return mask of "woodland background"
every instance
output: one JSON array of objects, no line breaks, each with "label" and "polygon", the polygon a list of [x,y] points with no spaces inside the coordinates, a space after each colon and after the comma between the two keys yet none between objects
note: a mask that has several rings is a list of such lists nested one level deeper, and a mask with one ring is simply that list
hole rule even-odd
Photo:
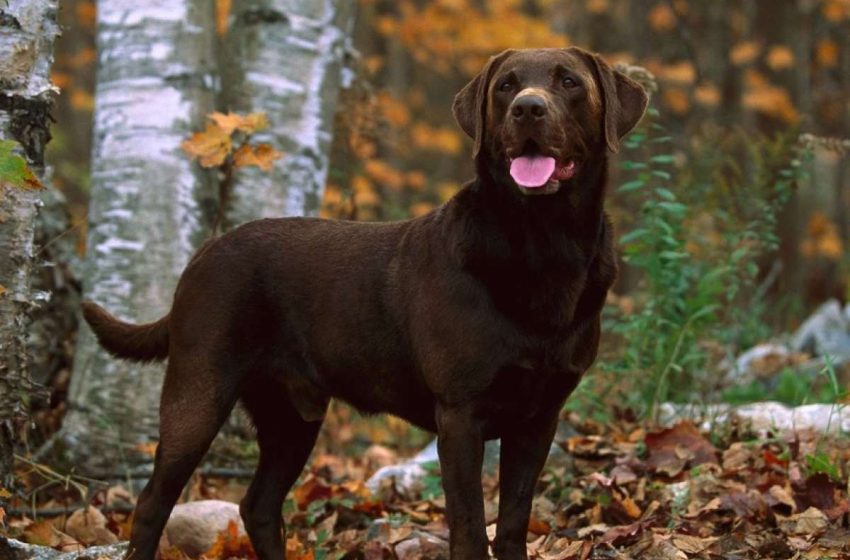
[{"label": "woodland background", "polygon": [[[155,76],[157,39],[116,16],[124,4],[83,0],[61,1],[50,80],[60,91],[50,110],[52,139],[46,146],[32,279],[35,290],[54,294],[29,309],[28,342],[34,386],[27,391],[34,421],[15,424],[17,466],[49,463],[56,472],[84,472],[102,477],[143,476],[155,446],[157,382],[100,357],[88,333],[79,330],[78,305],[83,293],[128,318],[150,321],[165,312],[174,283],[154,279],[156,267],[175,268],[207,236],[257,216],[308,214],[355,220],[395,220],[424,214],[450,198],[472,174],[470,143],[451,119],[451,99],[491,55],[507,48],[580,46],[603,54],[653,91],[650,112],[613,162],[608,206],[621,240],[623,267],[607,307],[603,355],[564,412],[580,422],[597,422],[597,432],[635,437],[631,422],[656,419],[661,404],[777,400],[793,405],[818,401],[840,406],[846,399],[850,370],[842,358],[807,373],[798,367],[809,358],[799,353],[782,354],[768,375],[743,378],[729,374],[730,365],[744,350],[792,331],[824,301],[848,301],[850,214],[850,0],[475,0],[311,2],[210,2],[183,2],[203,32],[175,38],[160,70],[194,99],[192,110],[159,131],[141,124],[169,103],[135,106],[132,119],[109,118],[131,97],[136,64]],[[324,456],[354,456],[378,444],[404,457],[429,440],[397,419],[362,418],[344,406],[333,405],[320,448]],[[309,36],[327,58],[312,104],[288,104],[277,89],[310,77],[295,74],[277,35],[312,17],[327,19],[338,34]],[[208,462],[218,469],[237,468],[254,453],[245,423],[236,416]],[[169,162],[98,159],[112,142],[133,151],[143,143],[171,143]],[[847,481],[845,459],[827,456],[837,481]],[[105,246],[118,250],[118,259],[91,257]],[[309,124],[315,149],[298,144]],[[179,185],[187,177],[197,186],[190,196]],[[38,496],[26,484],[18,498]],[[125,220],[119,226],[107,226],[111,215]]]}]

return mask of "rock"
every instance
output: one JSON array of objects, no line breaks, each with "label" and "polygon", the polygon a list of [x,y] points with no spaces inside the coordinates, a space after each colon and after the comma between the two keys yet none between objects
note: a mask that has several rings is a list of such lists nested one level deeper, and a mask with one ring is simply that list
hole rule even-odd
[{"label": "rock", "polygon": [[792,350],[796,352],[804,352],[817,356],[828,356],[838,360],[850,358],[850,308],[843,310],[838,300],[830,300],[822,305],[801,325],[793,336],[791,346]]},{"label": "rock", "polygon": [[239,508],[237,504],[218,500],[202,500],[178,504],[173,510],[165,528],[164,534],[170,545],[175,546],[188,555],[194,557],[199,556],[205,552],[214,544],[219,533],[227,529],[229,522],[235,521],[239,529],[240,535],[245,535],[245,529],[239,513]]},{"label": "rock", "polygon": [[[424,467],[428,464],[438,464],[437,440],[435,438],[413,458],[399,464],[385,466],[377,470],[366,482],[367,487],[374,495],[379,495],[384,485],[392,484],[396,492],[407,498],[415,498],[424,488],[422,481],[429,473],[429,469]],[[489,474],[495,474],[498,468],[500,453],[500,440],[492,440],[485,443],[483,463],[483,472]],[[571,460],[568,454],[557,445],[553,444],[550,449],[549,460],[556,465],[565,465]],[[575,430],[566,422],[560,422],[556,442],[567,438],[566,434],[575,435]]]},{"label": "rock", "polygon": [[754,380],[771,376],[779,372],[784,367],[795,364],[795,356],[802,356],[793,353],[784,345],[773,343],[765,343],[757,345],[741,354],[735,361],[734,367],[727,376],[729,381],[733,384],[747,384]]},{"label": "rock", "polygon": [[841,405],[819,404],[804,405],[796,407],[789,407],[780,403],[768,401],[737,406],[721,404],[678,405],[670,403],[663,403],[660,408],[659,420],[664,425],[670,426],[683,419],[692,420],[700,423],[700,429],[708,431],[715,424],[727,422],[734,419],[749,425],[753,430],[762,435],[772,432],[811,430],[819,432],[843,432],[850,431],[850,409]]},{"label": "rock", "polygon": [[53,548],[28,544],[16,540],[0,537],[0,560],[118,560],[122,559],[127,550],[127,542],[102,546],[92,547],[76,552],[61,553]]}]

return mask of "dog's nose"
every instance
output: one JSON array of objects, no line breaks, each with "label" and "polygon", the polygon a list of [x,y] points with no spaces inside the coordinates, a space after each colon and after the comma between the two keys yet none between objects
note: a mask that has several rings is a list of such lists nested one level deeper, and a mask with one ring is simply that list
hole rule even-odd
[{"label": "dog's nose", "polygon": [[546,104],[544,99],[538,95],[524,95],[516,98],[512,104],[511,111],[513,118],[519,121],[528,121],[542,119],[546,114]]}]

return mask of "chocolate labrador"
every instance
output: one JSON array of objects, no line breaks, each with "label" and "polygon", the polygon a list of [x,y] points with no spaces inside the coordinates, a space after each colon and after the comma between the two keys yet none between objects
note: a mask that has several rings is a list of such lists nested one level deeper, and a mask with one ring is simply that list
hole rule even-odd
[{"label": "chocolate labrador", "polygon": [[240,506],[245,525],[259,559],[282,559],[281,502],[301,472],[317,437],[329,398],[339,398],[368,413],[391,413],[436,433],[450,536],[450,553],[453,560],[487,558],[488,549],[480,475],[484,440],[501,438],[499,514],[493,551],[500,560],[526,559],[526,534],[535,483],[546,459],[562,405],[597,355],[601,308],[616,274],[612,228],[603,210],[608,150],[616,152],[621,138],[637,124],[648,102],[641,87],[594,55],[578,48],[509,50],[491,58],[482,71],[456,95],[453,111],[458,124],[473,140],[477,176],[446,204],[421,218],[391,223],[363,223],[303,218],[266,219],[248,223],[202,246],[180,278],[170,313],[154,323],[139,326],[121,322],[93,303],[84,304],[84,314],[106,351],[136,361],[169,359],[161,400],[161,426],[154,471],[136,506],[129,555],[138,560],[154,559],[161,531],[179,494],[237,400],[241,400],[256,425],[260,454],[256,474]]}]

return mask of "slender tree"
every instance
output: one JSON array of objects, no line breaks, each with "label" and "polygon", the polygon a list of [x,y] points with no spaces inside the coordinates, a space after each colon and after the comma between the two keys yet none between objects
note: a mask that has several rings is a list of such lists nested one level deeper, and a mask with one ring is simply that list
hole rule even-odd
[{"label": "slender tree", "polygon": [[[98,8],[98,61],[90,227],[85,280],[86,295],[126,320],[137,322],[153,320],[168,312],[177,278],[194,250],[219,224],[219,206],[228,209],[224,226],[268,216],[316,214],[327,173],[332,124],[352,18],[350,1],[313,0],[298,3],[254,0],[235,3],[229,32],[216,53],[213,3],[197,0],[140,3],[127,0],[109,0]],[[161,365],[140,366],[111,359],[98,347],[90,331],[83,326],[79,339],[64,431],[70,445],[86,452],[78,455],[80,463],[91,471],[114,470],[116,458],[123,456],[130,467],[149,457],[140,455],[157,436]],[[223,84],[220,103],[232,111],[266,111],[271,127],[256,138],[286,153],[270,174],[241,167],[219,197],[216,172],[205,173],[179,149],[181,141],[204,126],[204,116],[213,110],[216,83]]]},{"label": "slender tree", "polygon": [[[4,163],[9,163],[11,147],[15,146],[30,168],[37,176],[43,173],[44,148],[50,136],[48,115],[54,92],[49,79],[49,70],[53,60],[53,43],[60,30],[56,22],[58,0],[8,0],[0,11],[0,141],[4,146]],[[31,388],[26,347],[27,326],[32,305],[31,274],[34,261],[33,243],[37,208],[37,193],[12,184],[14,179],[4,174],[9,171],[8,165],[3,165],[4,176],[0,176],[0,487],[6,482],[10,472],[15,421],[26,417]]]},{"label": "slender tree", "polygon": [[[204,124],[205,115],[213,108],[215,89],[214,14],[213,3],[206,0],[109,0],[98,3],[97,20],[98,63],[95,104],[89,232],[84,277],[84,296],[101,304],[124,319],[139,322],[155,319],[167,313],[178,277],[197,245],[209,236],[216,203],[212,176],[188,160],[180,149],[181,141]],[[119,456],[132,465],[149,457],[137,454],[144,444],[156,439],[158,430],[158,402],[163,370],[160,364],[143,366],[110,358],[97,344],[90,330],[83,324],[79,334],[69,398],[69,411],[62,426],[66,441],[82,467],[90,471],[113,470]]]},{"label": "slender tree", "polygon": [[242,112],[262,110],[268,114],[270,128],[257,135],[257,140],[269,143],[285,153],[285,158],[268,173],[255,168],[241,170],[235,178],[227,222],[236,224],[262,217],[312,215],[318,212],[327,174],[333,122],[339,90],[344,77],[344,61],[353,26],[353,2],[346,0],[313,0],[294,3],[286,0],[245,0],[235,3],[222,54],[223,105],[229,109]]}]

